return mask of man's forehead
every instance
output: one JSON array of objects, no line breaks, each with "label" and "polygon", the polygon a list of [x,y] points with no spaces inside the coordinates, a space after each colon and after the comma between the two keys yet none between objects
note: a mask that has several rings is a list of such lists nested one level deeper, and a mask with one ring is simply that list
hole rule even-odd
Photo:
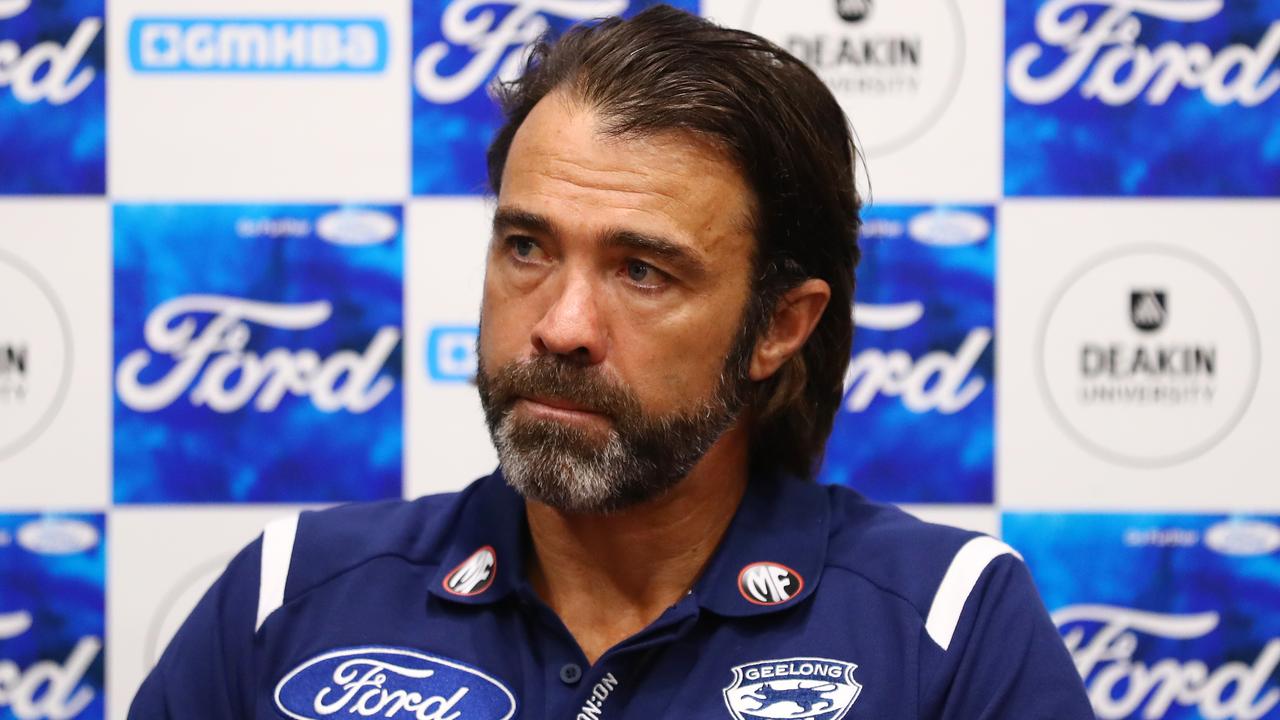
[{"label": "man's forehead", "polygon": [[[729,154],[711,142],[691,132],[674,130],[645,133],[611,134],[600,113],[582,103],[564,99],[556,92],[537,104],[514,137],[504,169],[498,208],[543,215],[546,219],[595,225],[616,224],[622,216],[631,222],[654,223],[639,229],[678,241],[715,240],[724,235],[751,236],[754,195]],[[580,207],[598,212],[573,218],[556,217]]]},{"label": "man's forehead", "polygon": [[558,89],[550,93],[535,105],[514,135],[511,150],[525,152],[550,152],[572,149],[571,157],[586,166],[609,165],[621,154],[633,161],[648,161],[631,169],[638,175],[650,174],[655,171],[676,171],[713,162],[738,170],[738,164],[733,153],[718,140],[692,130],[681,128],[622,128],[613,114],[579,98],[572,90]]}]

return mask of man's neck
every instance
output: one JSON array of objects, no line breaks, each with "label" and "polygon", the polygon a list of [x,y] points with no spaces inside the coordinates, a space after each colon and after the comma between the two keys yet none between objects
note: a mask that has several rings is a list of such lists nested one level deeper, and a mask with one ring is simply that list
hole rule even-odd
[{"label": "man's neck", "polygon": [[592,664],[608,649],[646,627],[690,590],[717,547],[744,494],[748,476],[745,438],[735,428],[726,433],[676,487],[658,499],[609,515],[567,514],[533,501],[526,504],[534,551],[527,570],[535,591],[561,619]]}]

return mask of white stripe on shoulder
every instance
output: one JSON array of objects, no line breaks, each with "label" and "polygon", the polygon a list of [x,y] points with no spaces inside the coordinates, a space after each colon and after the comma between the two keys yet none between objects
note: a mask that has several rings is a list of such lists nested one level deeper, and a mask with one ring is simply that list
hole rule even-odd
[{"label": "white stripe on shoulder", "polygon": [[956,553],[935,594],[926,622],[926,629],[929,635],[944,651],[948,649],[966,602],[983,571],[997,557],[1006,554],[1020,555],[1006,544],[988,536],[979,536],[970,540]]},{"label": "white stripe on shoulder", "polygon": [[299,515],[295,514],[270,521],[264,528],[261,555],[259,598],[255,632],[261,627],[267,617],[283,604],[284,593],[292,556]]}]

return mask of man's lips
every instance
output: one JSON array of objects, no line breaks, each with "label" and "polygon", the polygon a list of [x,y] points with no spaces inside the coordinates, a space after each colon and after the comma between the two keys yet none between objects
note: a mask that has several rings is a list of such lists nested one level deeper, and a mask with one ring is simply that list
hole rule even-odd
[{"label": "man's lips", "polygon": [[541,406],[554,412],[599,416],[603,415],[598,410],[563,398],[540,396],[520,396],[519,399],[532,404]]}]

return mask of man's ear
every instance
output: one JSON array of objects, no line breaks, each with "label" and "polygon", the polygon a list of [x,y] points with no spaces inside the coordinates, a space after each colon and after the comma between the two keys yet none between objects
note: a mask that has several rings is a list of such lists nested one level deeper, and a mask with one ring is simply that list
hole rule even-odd
[{"label": "man's ear", "polygon": [[752,381],[761,381],[770,377],[804,345],[821,317],[831,297],[830,287],[823,279],[809,278],[796,287],[788,291],[779,299],[765,333],[756,343],[751,360],[749,375]]}]

